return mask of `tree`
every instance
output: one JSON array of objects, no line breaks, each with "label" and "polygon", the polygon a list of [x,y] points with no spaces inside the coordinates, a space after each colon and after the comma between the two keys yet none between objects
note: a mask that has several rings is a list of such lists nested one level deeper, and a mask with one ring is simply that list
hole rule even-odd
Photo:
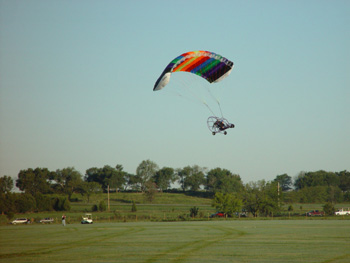
[{"label": "tree", "polygon": [[16,194],[15,193],[7,192],[6,194],[0,192],[0,211],[2,215],[16,212],[15,202],[16,198]]},{"label": "tree", "polygon": [[175,182],[176,178],[174,171],[174,169],[169,167],[163,167],[163,168],[157,171],[153,177],[153,179],[156,184],[161,191],[167,190],[170,186],[170,184]]},{"label": "tree", "polygon": [[148,180],[145,184],[145,193],[144,191],[145,199],[148,201],[152,203],[153,202],[155,197],[157,193],[157,187],[155,183],[150,180]]},{"label": "tree", "polygon": [[215,169],[210,170],[207,175],[207,182],[206,189],[215,193],[218,192],[228,193],[235,192],[239,192],[243,189],[243,185],[241,179],[239,175],[232,174],[229,170],[219,168],[215,168]]},{"label": "tree", "polygon": [[126,173],[125,176],[125,186],[124,190],[127,190],[129,188],[135,191],[140,191],[141,189],[141,180],[140,176],[132,174]]},{"label": "tree", "polygon": [[113,188],[117,190],[122,188],[126,181],[125,177],[126,173],[126,172],[123,171],[123,166],[121,165],[117,165],[115,169],[109,166],[105,166],[102,170],[105,175],[104,185],[108,186],[113,189]]},{"label": "tree", "polygon": [[106,209],[106,205],[104,201],[102,200],[101,200],[98,207],[99,211],[102,212],[106,211],[107,207]]},{"label": "tree", "polygon": [[231,193],[227,193],[217,192],[213,200],[212,206],[216,208],[217,210],[222,212],[226,214],[227,215],[233,216],[235,212],[240,212],[242,207],[242,200],[238,198],[235,194]]},{"label": "tree", "polygon": [[37,193],[35,196],[36,210],[40,212],[45,211],[49,211],[53,210],[51,199],[51,198],[40,193]]},{"label": "tree", "polygon": [[32,212],[34,211],[36,207],[36,203],[35,199],[32,195],[28,193],[23,193],[25,194],[21,194],[17,195],[17,197],[15,201],[16,211],[20,213]]},{"label": "tree", "polygon": [[58,187],[56,187],[62,191],[60,192],[67,194],[69,199],[70,200],[73,193],[80,190],[82,188],[82,184],[83,182],[81,173],[78,171],[73,167],[69,167],[59,170],[59,169],[56,171],[54,179]]},{"label": "tree", "polygon": [[21,170],[18,175],[18,179],[16,181],[16,185],[20,190],[30,194],[34,196],[35,194],[39,192],[44,194],[52,192],[51,191],[51,187],[49,181],[51,177],[52,179],[52,172],[51,172],[46,168],[37,168],[34,170],[30,168],[26,170]]},{"label": "tree", "polygon": [[345,170],[337,173],[336,174],[338,177],[340,182],[339,183],[339,188],[344,192],[350,192],[350,172]]},{"label": "tree", "polygon": [[250,212],[255,216],[258,216],[259,214],[268,215],[275,212],[279,212],[278,197],[276,183],[268,183],[264,180],[260,180],[262,181],[248,183],[245,187],[245,191],[243,193],[243,201],[245,209]]},{"label": "tree", "polygon": [[13,180],[10,176],[6,176],[6,175],[2,177],[0,177],[0,193],[6,193],[11,192],[12,188],[13,190],[14,184]]},{"label": "tree", "polygon": [[336,174],[332,172],[328,172],[321,170],[320,171],[312,172],[302,172],[300,173],[295,181],[295,186],[297,190],[301,189],[305,187],[322,186],[339,186],[340,182],[340,178]]},{"label": "tree", "polygon": [[199,208],[195,206],[191,208],[190,209],[190,217],[194,218],[195,217],[198,215]]},{"label": "tree", "polygon": [[327,202],[323,207],[323,209],[326,215],[334,215],[336,210],[334,206],[331,202]]},{"label": "tree", "polygon": [[202,168],[197,165],[193,165],[195,166],[189,167],[190,166],[183,168],[187,170],[187,175],[184,180],[184,185],[185,189],[189,189],[188,188],[192,191],[198,191],[202,185],[204,185],[206,181],[205,178],[204,172],[205,168]]},{"label": "tree", "polygon": [[132,212],[136,212],[137,210],[136,204],[134,200],[132,203],[131,213]]},{"label": "tree", "polygon": [[146,189],[146,183],[150,181],[157,171],[158,169],[158,165],[155,163],[149,160],[145,160],[141,162],[137,168],[136,173],[136,175],[140,177],[141,191],[143,191],[143,193]]},{"label": "tree", "polygon": [[274,178],[274,182],[278,182],[279,183],[282,190],[283,191],[288,191],[292,189],[292,177],[291,177],[286,174],[281,174],[283,175],[277,175],[275,179]]},{"label": "tree", "polygon": [[86,195],[87,197],[87,201],[89,204],[90,200],[90,196],[93,194],[95,194],[102,191],[101,185],[99,183],[95,182],[84,182],[81,184],[81,188],[80,191],[83,196]]},{"label": "tree", "polygon": [[118,165],[114,168],[108,165],[106,165],[102,168],[95,168],[97,167],[86,169],[86,174],[84,178],[85,181],[90,182],[96,182],[100,184],[102,188],[106,193],[108,186],[109,185],[111,189],[112,188],[118,189],[122,188],[126,180],[125,178],[126,174],[127,173],[123,171],[123,167],[122,165]]}]

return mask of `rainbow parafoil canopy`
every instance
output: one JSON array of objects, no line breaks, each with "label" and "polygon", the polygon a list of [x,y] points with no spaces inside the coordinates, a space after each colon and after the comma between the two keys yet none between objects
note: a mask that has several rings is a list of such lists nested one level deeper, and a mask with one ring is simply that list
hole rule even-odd
[{"label": "rainbow parafoil canopy", "polygon": [[154,85],[154,91],[163,89],[168,83],[172,73],[181,71],[185,72],[189,72],[197,75],[205,79],[211,83],[220,81],[229,75],[234,65],[233,62],[215,53],[207,51],[192,51],[183,54],[177,57],[169,63]]}]

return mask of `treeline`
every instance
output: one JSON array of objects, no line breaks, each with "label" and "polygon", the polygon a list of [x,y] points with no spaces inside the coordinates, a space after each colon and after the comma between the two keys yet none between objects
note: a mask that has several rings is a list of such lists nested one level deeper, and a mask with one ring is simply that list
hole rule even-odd
[{"label": "treeline", "polygon": [[[107,165],[101,168],[94,167],[87,169],[84,175],[72,167],[50,171],[46,168],[20,170],[15,185],[24,193],[18,194],[11,193],[14,183],[10,176],[4,176],[0,178],[0,209],[1,213],[54,210],[69,210],[72,193],[79,193],[89,199],[92,194],[109,191],[129,191],[142,192],[152,200],[152,194],[156,191],[175,191],[170,187],[176,183],[179,187],[176,191],[196,193],[223,198],[228,198],[240,203],[239,207],[254,214],[262,214],[277,213],[283,203],[338,203],[350,201],[350,172],[346,171],[336,172],[317,171],[313,172],[302,172],[294,179],[287,174],[277,175],[275,179],[271,181],[262,180],[243,184],[240,176],[222,168],[208,169],[195,165],[176,169],[169,167],[159,168],[155,161],[145,160],[138,165],[135,175],[125,172],[120,164],[113,167]],[[61,197],[52,198],[56,194]]]}]

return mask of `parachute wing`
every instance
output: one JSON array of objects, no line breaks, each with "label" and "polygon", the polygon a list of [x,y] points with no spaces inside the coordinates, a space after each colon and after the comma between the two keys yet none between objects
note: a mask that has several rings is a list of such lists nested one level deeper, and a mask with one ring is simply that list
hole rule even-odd
[{"label": "parachute wing", "polygon": [[168,83],[170,79],[171,73],[180,71],[189,72],[197,75],[205,79],[211,83],[220,81],[229,75],[234,65],[233,62],[215,53],[207,51],[193,51],[182,54],[170,62],[156,82],[154,86],[154,91],[160,90],[165,87]]}]

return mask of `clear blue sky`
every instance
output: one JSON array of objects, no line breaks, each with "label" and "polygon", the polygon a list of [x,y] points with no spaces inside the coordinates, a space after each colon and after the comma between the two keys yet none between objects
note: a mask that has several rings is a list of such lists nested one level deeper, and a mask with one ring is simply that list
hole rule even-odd
[{"label": "clear blue sky", "polygon": [[[301,171],[327,170],[334,171],[350,170],[350,1],[303,1],[204,1],[94,1],[0,0],[0,176],[7,175],[15,177],[21,169],[44,167],[54,170],[72,166],[83,174],[87,168],[121,164],[126,172],[135,173],[138,165],[149,158],[160,166],[180,168],[191,164],[211,168],[221,167],[240,175],[245,183],[262,179],[273,180],[277,175],[285,173],[293,177]],[[224,116],[237,126],[226,135],[212,136],[205,124],[211,113],[201,104],[166,93],[170,90],[177,90],[181,81],[174,74],[168,86],[163,91],[153,92],[153,85],[167,64],[178,55],[191,50],[209,50],[222,55],[236,63],[230,77],[217,84],[208,84],[220,101]]]}]

